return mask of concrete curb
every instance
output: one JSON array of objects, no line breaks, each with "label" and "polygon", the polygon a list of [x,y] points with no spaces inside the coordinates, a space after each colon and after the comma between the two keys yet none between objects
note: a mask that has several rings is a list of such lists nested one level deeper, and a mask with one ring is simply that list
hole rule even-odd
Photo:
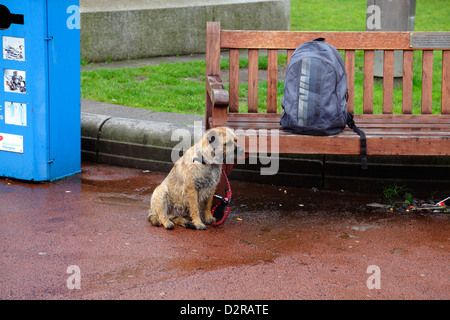
[{"label": "concrete curb", "polygon": [[[82,160],[88,161],[130,167],[168,172],[173,165],[171,158],[172,149],[181,141],[171,138],[176,130],[181,130],[192,138],[193,137],[194,129],[192,125],[181,125],[165,122],[160,122],[144,120],[120,118],[82,112],[81,117]],[[194,142],[191,138],[191,144]]]}]

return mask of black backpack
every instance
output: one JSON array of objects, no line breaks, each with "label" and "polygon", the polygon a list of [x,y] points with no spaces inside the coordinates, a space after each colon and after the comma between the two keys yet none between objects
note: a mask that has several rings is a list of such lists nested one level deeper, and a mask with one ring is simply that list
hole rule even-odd
[{"label": "black backpack", "polygon": [[361,156],[363,169],[367,169],[367,157],[366,138],[364,132],[357,128],[353,120],[353,115],[348,112],[346,108],[348,99],[347,80],[344,62],[338,51],[332,46],[326,43],[324,38],[319,38],[313,41],[303,43],[294,52],[290,60],[285,79],[283,96],[281,104],[284,110],[281,117],[280,123],[285,131],[301,134],[322,136],[338,134],[344,130],[346,125],[361,136]]}]

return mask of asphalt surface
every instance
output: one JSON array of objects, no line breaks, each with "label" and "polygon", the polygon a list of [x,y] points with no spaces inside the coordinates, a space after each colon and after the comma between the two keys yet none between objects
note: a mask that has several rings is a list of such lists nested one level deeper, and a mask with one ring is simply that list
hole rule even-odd
[{"label": "asphalt surface", "polygon": [[81,174],[52,183],[31,183],[0,178],[0,299],[226,299],[450,299],[449,273],[449,253],[450,241],[448,213],[417,213],[403,214],[367,207],[368,203],[383,201],[379,196],[282,187],[232,181],[233,198],[231,214],[225,224],[219,227],[209,226],[206,231],[189,230],[179,227],[169,230],[152,226],[146,219],[151,193],[167,174],[83,162]]}]

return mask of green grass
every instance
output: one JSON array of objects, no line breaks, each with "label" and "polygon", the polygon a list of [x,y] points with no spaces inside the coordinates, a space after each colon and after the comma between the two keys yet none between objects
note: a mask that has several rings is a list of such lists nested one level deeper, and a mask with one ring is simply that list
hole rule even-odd
[{"label": "green grass", "polygon": [[173,111],[191,114],[203,114],[205,99],[205,62],[199,62],[179,63],[175,64],[163,63],[159,65],[137,68],[130,68],[113,70],[105,69],[100,69],[93,71],[82,71],[81,76],[81,90],[83,98],[161,111]]},{"label": "green grass", "polygon": [[[204,114],[205,96],[205,63],[201,61],[171,64],[165,63],[155,66],[112,70],[106,69],[100,69],[92,71],[81,71],[81,92],[83,98],[131,106],[159,111],[168,111],[195,114]],[[332,31],[365,31],[366,0],[343,0],[332,6],[329,1],[319,0],[291,0],[291,30]],[[450,31],[450,7],[447,0],[418,0],[416,6],[415,31]],[[421,97],[421,74],[422,56],[421,52],[415,52],[414,56],[413,113],[420,113]],[[363,69],[363,52],[357,50],[355,64],[356,68],[355,77],[355,113],[362,113]],[[440,112],[440,102],[442,60],[441,53],[435,52],[434,57],[433,82],[433,113]],[[375,81],[374,90],[374,113],[381,113],[383,86]],[[266,109],[267,83],[265,81],[258,84],[258,108],[262,111]],[[394,113],[401,113],[402,88],[394,88]],[[240,84],[240,111],[246,111],[246,105],[248,89],[247,84]],[[278,109],[281,113],[281,100],[283,93],[283,82],[278,82]],[[267,69],[267,57],[261,56],[259,60],[259,69]],[[228,69],[229,59],[222,59],[221,64],[221,69]],[[240,58],[240,67],[245,68],[248,64],[248,59]],[[279,59],[280,66],[286,63],[286,55],[280,54]]]}]

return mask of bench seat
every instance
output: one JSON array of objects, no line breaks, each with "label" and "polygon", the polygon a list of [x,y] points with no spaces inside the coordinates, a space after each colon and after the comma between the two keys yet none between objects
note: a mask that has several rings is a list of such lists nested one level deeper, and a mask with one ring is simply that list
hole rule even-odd
[{"label": "bench seat", "polygon": [[[354,120],[358,127],[366,133],[368,150],[368,155],[432,155],[437,156],[448,155],[450,146],[450,115],[395,115],[375,114],[373,115],[355,115]],[[279,134],[279,153],[300,154],[337,154],[360,155],[360,137],[347,127],[338,135],[321,137],[295,134],[284,131],[279,124],[281,114],[241,113],[229,113],[226,125],[236,130],[239,141],[245,142],[245,148],[249,153],[258,152],[255,145],[249,143],[251,137],[255,135]],[[268,137],[268,147],[272,141]],[[277,134],[272,130],[278,130]]]}]

